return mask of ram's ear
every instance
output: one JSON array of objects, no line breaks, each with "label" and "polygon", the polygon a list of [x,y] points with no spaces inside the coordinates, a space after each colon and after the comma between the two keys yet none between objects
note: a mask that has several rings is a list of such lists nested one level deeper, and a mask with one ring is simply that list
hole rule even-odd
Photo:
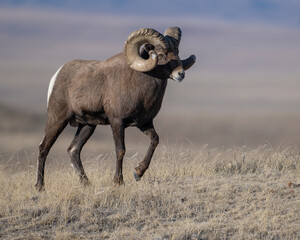
[{"label": "ram's ear", "polygon": [[193,65],[196,61],[196,57],[195,55],[191,55],[190,57],[184,60],[182,60],[182,62],[184,70],[187,70],[193,66]]}]

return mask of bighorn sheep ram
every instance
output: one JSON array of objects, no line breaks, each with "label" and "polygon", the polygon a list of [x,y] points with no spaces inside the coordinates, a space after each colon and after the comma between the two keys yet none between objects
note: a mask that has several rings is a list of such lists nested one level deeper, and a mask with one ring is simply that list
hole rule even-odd
[{"label": "bighorn sheep ram", "polygon": [[123,52],[105,61],[91,60],[73,60],[63,65],[52,78],[48,89],[47,113],[48,117],[43,140],[40,145],[37,167],[37,179],[35,185],[38,191],[44,190],[44,170],[46,158],[53,144],[68,123],[74,127],[79,127],[68,149],[72,164],[79,176],[82,184],[89,184],[88,178],[83,168],[80,156],[82,148],[94,132],[96,125],[111,125],[115,146],[116,156],[116,170],[113,180],[116,185],[123,185],[122,164],[125,152],[124,135],[124,129],[129,126],[136,126],[152,140],[144,159],[135,170],[134,175],[137,181],[141,178],[149,166],[152,156],[159,141],[159,137],[153,126],[153,119],[160,110],[167,83],[168,78],[181,82],[185,75],[185,71],[194,64],[196,59],[194,55],[184,60],[179,59],[178,50],[181,37],[181,28],[173,27],[167,29],[164,35],[153,29],[146,28],[135,31],[130,35],[125,43]]}]

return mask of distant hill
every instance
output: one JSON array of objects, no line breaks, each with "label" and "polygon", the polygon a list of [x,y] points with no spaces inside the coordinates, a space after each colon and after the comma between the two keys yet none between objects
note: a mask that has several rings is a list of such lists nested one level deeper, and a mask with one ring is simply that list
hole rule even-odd
[{"label": "distant hill", "polygon": [[0,131],[3,132],[15,132],[20,131],[24,132],[36,130],[38,128],[40,129],[44,123],[46,118],[46,116],[41,114],[31,113],[25,111],[16,107],[13,107],[6,104],[0,102]]}]

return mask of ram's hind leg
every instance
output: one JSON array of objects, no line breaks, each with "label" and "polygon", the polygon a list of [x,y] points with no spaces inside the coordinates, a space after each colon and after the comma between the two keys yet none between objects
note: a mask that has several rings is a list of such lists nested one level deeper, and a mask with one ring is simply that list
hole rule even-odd
[{"label": "ram's hind leg", "polygon": [[89,181],[87,176],[85,172],[81,161],[80,154],[83,147],[88,140],[94,132],[96,125],[85,125],[79,124],[77,131],[73,140],[71,144],[68,149],[68,152],[70,156],[72,165],[79,176],[81,182],[85,185],[89,185]]},{"label": "ram's hind leg", "polygon": [[67,124],[69,119],[67,118],[61,120],[57,120],[55,121],[52,117],[48,118],[45,133],[43,140],[39,146],[39,153],[37,165],[37,175],[36,182],[35,186],[38,191],[40,191],[44,190],[44,174],[45,162],[48,154],[51,148],[56,140]]}]

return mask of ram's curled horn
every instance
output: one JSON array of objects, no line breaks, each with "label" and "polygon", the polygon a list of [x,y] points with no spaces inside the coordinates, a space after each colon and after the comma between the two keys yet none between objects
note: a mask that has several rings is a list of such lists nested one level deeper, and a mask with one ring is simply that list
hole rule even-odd
[{"label": "ram's curled horn", "polygon": [[182,60],[183,67],[185,71],[189,69],[195,62],[196,61],[196,57],[195,55],[191,55],[190,57],[184,60]]},{"label": "ram's curled horn", "polygon": [[176,43],[179,45],[181,38],[182,33],[180,28],[178,27],[173,27],[166,29],[165,34],[164,32],[165,37],[172,40],[172,41],[176,40]]},{"label": "ram's curled horn", "polygon": [[154,46],[160,45],[164,49],[168,49],[168,43],[163,35],[157,31],[153,29],[149,28],[144,28],[134,32],[130,35],[125,43],[124,47],[123,52],[127,60],[127,61],[131,68],[137,71],[145,72],[153,70],[157,66],[158,58],[157,53],[153,50],[149,50],[149,59],[143,59],[140,55],[140,47],[145,44],[150,44]]}]

